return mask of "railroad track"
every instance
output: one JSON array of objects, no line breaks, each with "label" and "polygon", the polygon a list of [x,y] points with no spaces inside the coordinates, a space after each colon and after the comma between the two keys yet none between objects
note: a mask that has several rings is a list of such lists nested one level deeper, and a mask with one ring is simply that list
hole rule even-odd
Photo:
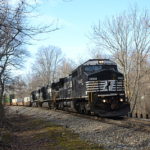
[{"label": "railroad track", "polygon": [[[63,113],[68,114],[79,117],[92,120],[97,121],[104,123],[110,124],[125,128],[132,128],[136,131],[137,129],[137,131],[146,132],[150,132],[150,121],[148,118],[147,120],[143,119],[131,118],[127,117],[113,118],[104,118],[92,115],[89,115],[81,114],[69,111],[61,110],[57,110],[51,109],[57,112],[59,112]],[[41,107],[41,109],[46,109],[42,107]],[[50,108],[45,108],[48,109]]]},{"label": "railroad track", "polygon": [[[74,116],[83,118],[92,120],[108,124],[115,125],[119,127],[127,128],[131,128],[135,130],[135,131],[148,132],[150,133],[150,120],[141,119],[133,118],[123,117],[125,118],[102,118],[97,116],[91,115],[89,115],[81,114],[69,111],[61,110],[50,109],[53,111],[59,112],[65,114],[63,113],[67,114],[72,115]],[[42,109],[46,110],[45,109],[49,110],[49,108],[47,107],[33,107],[35,108]],[[29,110],[24,110],[27,111]]]}]

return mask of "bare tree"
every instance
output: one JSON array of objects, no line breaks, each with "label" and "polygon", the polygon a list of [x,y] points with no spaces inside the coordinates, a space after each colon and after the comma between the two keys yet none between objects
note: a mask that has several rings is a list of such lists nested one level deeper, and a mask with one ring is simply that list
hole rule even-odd
[{"label": "bare tree", "polygon": [[[13,78],[9,83],[7,88],[6,86],[6,90],[9,92],[8,93],[13,95],[17,98],[19,98],[23,99],[26,95],[27,87],[27,83],[26,85],[25,81],[22,76],[16,76],[15,78],[14,76],[14,80]],[[8,90],[7,89],[8,88]]]},{"label": "bare tree", "polygon": [[[61,53],[57,53],[60,52],[61,52],[59,48],[52,46],[50,46],[46,48],[42,48],[37,52],[37,56],[32,68],[32,72],[28,73],[26,79],[25,78],[25,83],[27,83],[27,89],[26,93],[28,93],[28,95],[34,90],[36,90],[42,86],[44,86],[58,80],[60,78],[62,78],[68,76],[76,66],[76,64],[71,60],[64,58]],[[59,56],[57,57],[56,58],[56,53]],[[56,51],[53,51],[54,50]]]},{"label": "bare tree", "polygon": [[49,47],[44,47],[39,49],[37,53],[37,56],[32,68],[35,76],[36,76],[37,79],[39,79],[39,85],[43,85],[50,84],[58,78],[57,73],[57,68],[60,64],[60,63],[62,60],[62,56],[61,49],[54,46],[47,46]]},{"label": "bare tree", "polygon": [[90,48],[89,51],[90,58],[95,59],[106,59],[104,58],[108,59],[109,57],[109,55],[104,54],[103,50],[98,47],[93,47],[95,48]]},{"label": "bare tree", "polygon": [[69,75],[70,73],[71,75],[71,72],[75,69],[76,65],[75,62],[71,61],[73,60],[67,59],[64,58],[60,64],[57,69],[57,73],[59,78],[65,77]]},{"label": "bare tree", "polygon": [[34,27],[36,26],[30,26],[27,22],[27,16],[29,16],[30,11],[28,11],[30,6],[24,1],[26,0],[20,0],[18,4],[14,7],[10,5],[8,0],[0,0],[0,51],[0,111],[2,110],[0,113],[1,116],[3,116],[3,111],[2,103],[5,87],[6,82],[11,78],[11,71],[15,68],[19,68],[22,64],[25,56],[27,56],[27,51],[24,47],[24,45],[28,43],[29,39],[38,34],[49,32],[56,30],[58,28],[52,28],[52,25],[46,26],[40,26]]},{"label": "bare tree", "polygon": [[145,73],[147,73],[147,71],[144,67],[144,63],[147,59],[147,57],[150,51],[150,29],[148,26],[150,23],[150,18],[147,11],[141,12],[143,13],[138,12],[137,8],[136,8],[126,12],[125,12],[118,16],[112,17],[112,19],[109,19],[104,23],[99,22],[99,24],[92,27],[92,35],[91,35],[97,46],[98,46],[102,49],[110,52],[113,56],[115,61],[119,64],[120,68],[124,75],[125,79],[125,83],[126,93],[128,97],[132,104],[132,111],[134,110],[138,97],[140,93],[139,92],[142,87],[140,86],[142,78],[144,78]]}]

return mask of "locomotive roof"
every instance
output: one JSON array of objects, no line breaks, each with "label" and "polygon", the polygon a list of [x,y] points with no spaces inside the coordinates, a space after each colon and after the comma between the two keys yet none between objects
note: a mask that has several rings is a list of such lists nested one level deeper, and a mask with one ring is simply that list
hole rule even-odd
[{"label": "locomotive roof", "polygon": [[79,68],[82,66],[93,65],[118,65],[116,63],[109,59],[89,59],[89,60],[79,66],[74,70],[71,72],[73,73]]},{"label": "locomotive roof", "polygon": [[109,59],[90,59],[84,63],[82,64],[85,65],[101,65],[99,64],[108,65],[115,65],[117,64]]}]

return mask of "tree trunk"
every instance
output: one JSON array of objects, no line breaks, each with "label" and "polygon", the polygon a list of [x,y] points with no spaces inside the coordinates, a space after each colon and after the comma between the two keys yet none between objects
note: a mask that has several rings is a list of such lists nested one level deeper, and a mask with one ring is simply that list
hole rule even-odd
[{"label": "tree trunk", "polygon": [[5,85],[1,84],[0,98],[0,127],[2,125],[5,117],[5,113],[3,104],[4,96],[3,97],[4,91],[4,86]]}]

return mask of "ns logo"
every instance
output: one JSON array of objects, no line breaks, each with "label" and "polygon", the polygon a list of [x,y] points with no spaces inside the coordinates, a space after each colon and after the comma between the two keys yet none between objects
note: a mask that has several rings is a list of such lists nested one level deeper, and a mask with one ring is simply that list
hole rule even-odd
[{"label": "ns logo", "polygon": [[115,85],[115,81],[113,80],[109,80],[105,81],[105,85],[104,83],[102,90],[105,91],[115,91],[113,90]]}]

